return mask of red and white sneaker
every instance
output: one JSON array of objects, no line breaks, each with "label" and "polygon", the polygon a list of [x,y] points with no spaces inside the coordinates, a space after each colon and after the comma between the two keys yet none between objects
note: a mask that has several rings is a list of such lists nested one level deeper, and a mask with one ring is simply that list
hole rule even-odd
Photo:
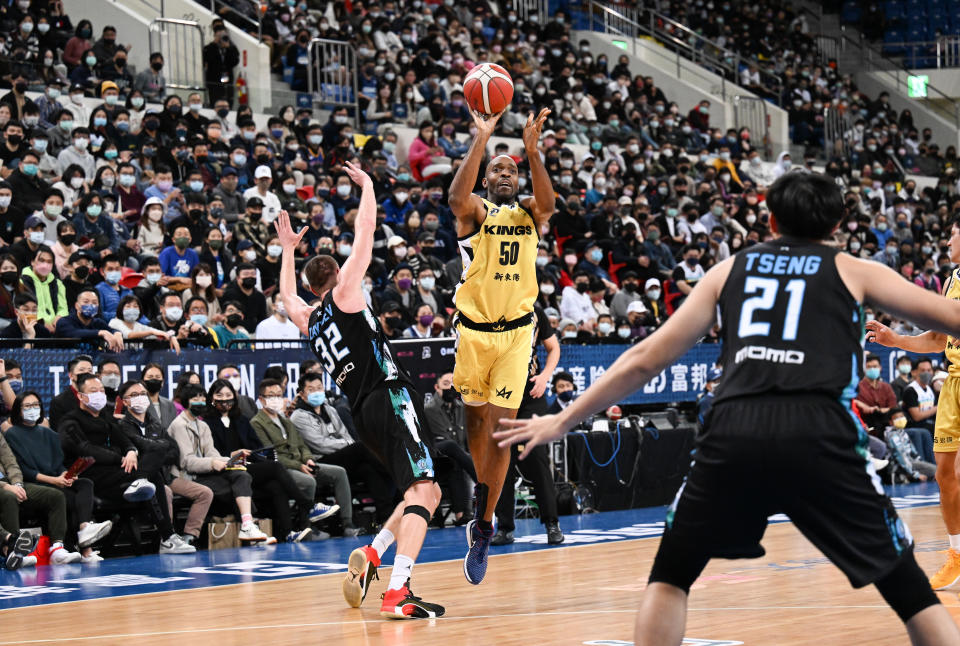
[{"label": "red and white sneaker", "polygon": [[348,573],[343,582],[342,589],[344,597],[349,606],[355,608],[360,607],[366,596],[370,585],[373,579],[379,579],[377,569],[380,565],[381,561],[375,549],[369,545],[354,549],[349,558]]},{"label": "red and white sneaker", "polygon": [[398,619],[426,619],[441,617],[445,612],[444,607],[423,601],[421,598],[414,596],[410,589],[410,582],[408,578],[403,587],[398,590],[390,589],[384,594],[380,612],[383,617]]}]

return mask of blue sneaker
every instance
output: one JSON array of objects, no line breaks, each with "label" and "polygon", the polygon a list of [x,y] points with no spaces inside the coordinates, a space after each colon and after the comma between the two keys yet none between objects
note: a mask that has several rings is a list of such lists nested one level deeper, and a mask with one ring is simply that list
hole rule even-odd
[{"label": "blue sneaker", "polygon": [[466,580],[473,585],[477,585],[481,583],[485,575],[487,567],[490,542],[494,534],[493,530],[484,531],[478,528],[476,520],[472,520],[467,524],[466,532],[469,549],[464,559],[463,567]]},{"label": "blue sneaker", "polygon": [[329,506],[322,503],[317,503],[309,513],[309,521],[312,523],[318,522],[331,516],[338,512],[340,507],[337,503],[332,506]]},{"label": "blue sneaker", "polygon": [[285,542],[290,543],[300,543],[311,534],[312,530],[310,528],[306,528],[298,531],[296,530],[290,532],[286,537]]}]

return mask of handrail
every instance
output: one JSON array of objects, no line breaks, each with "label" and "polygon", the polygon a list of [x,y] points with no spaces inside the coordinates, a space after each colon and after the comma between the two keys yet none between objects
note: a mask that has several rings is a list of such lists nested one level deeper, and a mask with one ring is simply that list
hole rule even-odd
[{"label": "handrail", "polygon": [[228,341],[226,349],[233,349],[240,346],[246,346],[271,343],[269,344],[276,344],[280,343],[287,344],[292,344],[307,345],[310,340],[301,338],[297,339],[252,339],[254,338],[242,339],[239,338]]},{"label": "handrail", "polygon": [[[850,37],[844,29],[842,37],[844,43],[848,43],[859,50],[861,66],[867,67],[866,71],[882,72],[892,77],[895,87],[899,90],[907,91],[908,85],[908,78],[915,73],[901,63],[883,55],[865,42],[862,35],[856,40]],[[928,83],[926,87],[928,94],[925,105],[945,119],[952,121],[956,128],[960,128],[960,107],[956,100]],[[931,92],[937,96],[931,97]]]},{"label": "handrail", "polygon": [[[249,7],[250,14],[245,13],[232,3],[225,2],[225,0],[194,0],[203,5],[209,4],[209,10],[220,17],[224,18],[225,21],[236,24],[231,18],[235,17],[244,21],[256,29],[258,42],[263,42],[263,32],[261,4],[255,0],[246,0],[246,6]],[[220,14],[215,7],[227,10],[227,14]]]},{"label": "handrail", "polygon": [[[720,94],[726,102],[728,77],[734,85],[739,86],[740,65],[748,63],[739,53],[726,49],[714,41],[703,37],[687,27],[654,10],[647,10],[649,24],[644,24],[627,16],[616,9],[594,0],[589,0],[589,17],[591,30],[598,13],[604,32],[617,34],[633,39],[632,50],[636,54],[636,38],[642,33],[654,38],[667,49],[677,54],[677,73],[679,78],[681,71],[680,55],[703,67],[720,77]],[[782,82],[779,76],[757,69],[761,76],[774,82],[770,89],[776,93],[776,103],[779,107],[782,103],[781,91]],[[692,44],[683,38],[670,33],[660,25],[666,24],[695,42]],[[729,63],[724,59],[733,59]],[[623,29],[628,26],[630,30]]]}]

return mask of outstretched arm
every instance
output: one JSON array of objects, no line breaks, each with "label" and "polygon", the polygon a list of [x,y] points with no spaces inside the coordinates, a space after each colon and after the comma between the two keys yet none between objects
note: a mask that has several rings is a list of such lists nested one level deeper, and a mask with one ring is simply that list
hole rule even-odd
[{"label": "outstretched arm", "polygon": [[719,295],[733,262],[732,258],[715,265],[699,282],[685,302],[667,322],[653,334],[621,355],[607,371],[564,411],[556,415],[520,420],[500,419],[500,425],[506,428],[493,434],[501,446],[526,443],[520,459],[525,458],[535,446],[561,437],[583,419],[620,401],[657,375],[680,356],[711,328],[716,321],[716,307]]},{"label": "outstretched arm", "polygon": [[545,121],[551,112],[547,107],[540,111],[535,120],[531,112],[523,132],[523,140],[530,170],[533,193],[533,197],[527,204],[538,225],[545,225],[552,216],[555,210],[556,197],[553,186],[537,147]]},{"label": "outstretched arm", "polygon": [[362,291],[363,280],[371,260],[374,234],[376,227],[376,202],[372,180],[360,167],[348,161],[345,165],[345,171],[356,184],[361,187],[362,191],[358,212],[354,225],[354,241],[353,250],[341,269],[339,280],[333,290],[333,298],[338,308],[345,312],[352,313],[363,311],[367,306]]},{"label": "outstretched arm", "polygon": [[483,212],[482,201],[472,192],[488,142],[502,113],[491,115],[486,118],[473,110],[471,114],[477,127],[477,134],[472,143],[449,188],[449,205],[458,223],[457,235],[465,235],[471,232]]},{"label": "outstretched arm", "polygon": [[275,224],[277,234],[283,248],[279,281],[280,294],[289,318],[304,335],[308,335],[308,323],[312,310],[310,306],[298,296],[297,291],[294,253],[296,248],[307,231],[308,227],[303,227],[299,233],[295,233],[292,229],[288,214],[285,210],[281,210]]}]

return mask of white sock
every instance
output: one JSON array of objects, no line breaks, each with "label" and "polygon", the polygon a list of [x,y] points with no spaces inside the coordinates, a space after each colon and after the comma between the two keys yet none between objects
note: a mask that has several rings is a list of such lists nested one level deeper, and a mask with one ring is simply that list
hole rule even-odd
[{"label": "white sock", "polygon": [[377,552],[378,557],[382,557],[392,544],[394,542],[395,538],[393,534],[389,529],[383,528],[380,531],[371,543],[371,547]]},{"label": "white sock", "polygon": [[950,548],[955,550],[960,551],[960,533],[955,535],[948,535],[949,542]]},{"label": "white sock", "polygon": [[413,559],[404,555],[396,554],[388,588],[392,590],[397,590],[403,587],[403,586],[410,577],[414,563]]}]

